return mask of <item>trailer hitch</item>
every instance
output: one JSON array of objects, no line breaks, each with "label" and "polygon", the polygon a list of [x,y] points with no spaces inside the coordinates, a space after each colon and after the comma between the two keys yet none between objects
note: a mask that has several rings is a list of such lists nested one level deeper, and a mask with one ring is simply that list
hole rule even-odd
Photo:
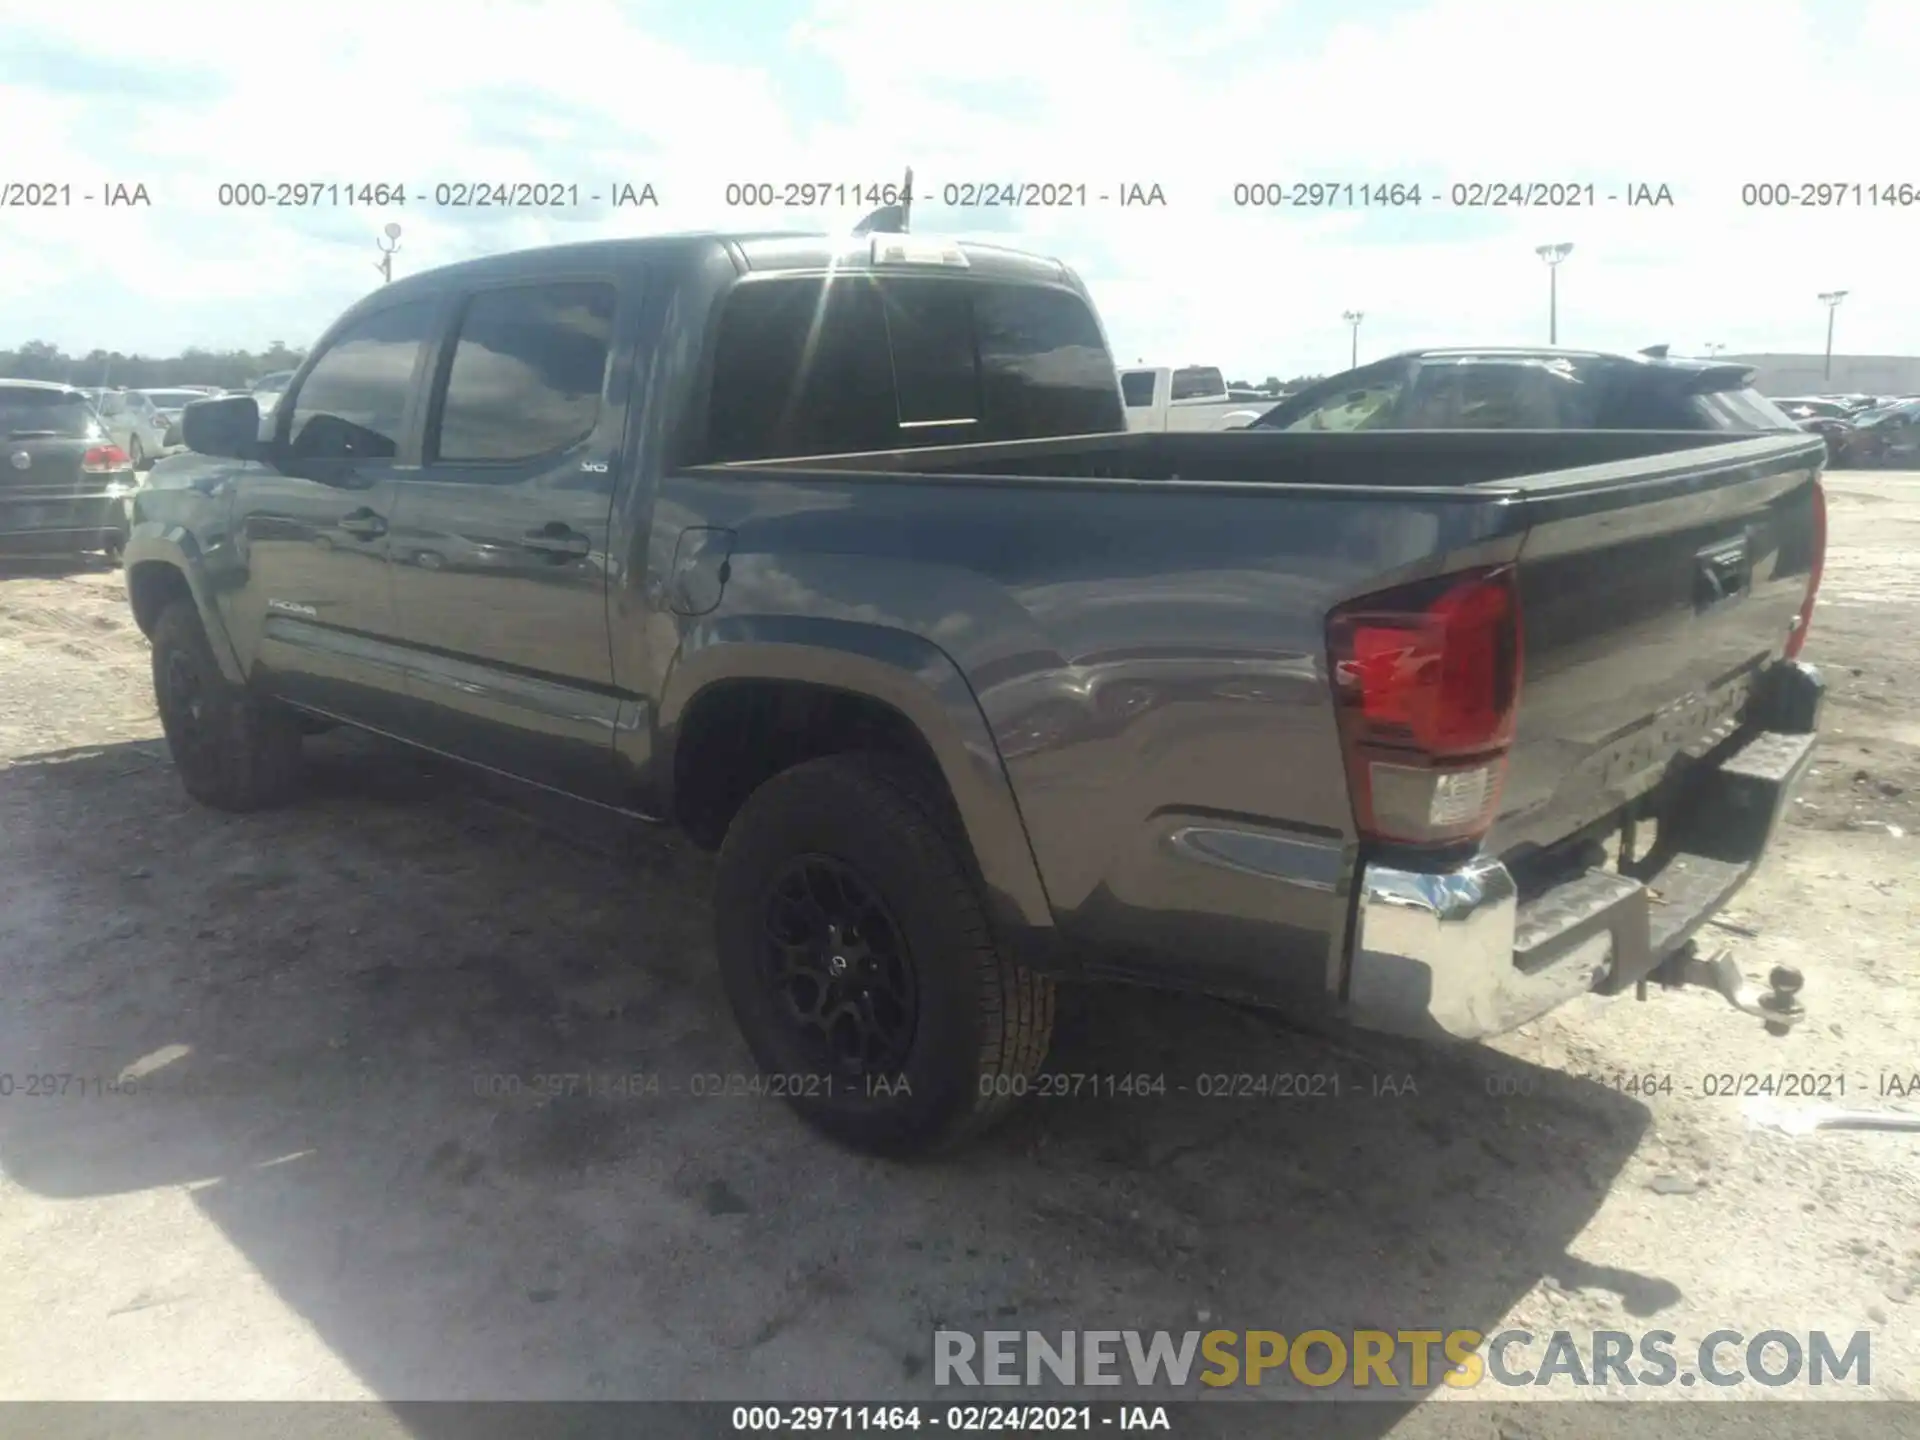
[{"label": "trailer hitch", "polygon": [[[1805,980],[1797,968],[1777,965],[1770,971],[1766,990],[1745,978],[1730,948],[1720,948],[1708,959],[1700,959],[1696,944],[1690,941],[1653,971],[1647,978],[1669,989],[1692,986],[1714,990],[1736,1009],[1763,1020],[1768,1034],[1784,1036],[1805,1017],[1805,1009],[1798,997]],[[1647,980],[1636,986],[1637,998],[1645,999]]]}]

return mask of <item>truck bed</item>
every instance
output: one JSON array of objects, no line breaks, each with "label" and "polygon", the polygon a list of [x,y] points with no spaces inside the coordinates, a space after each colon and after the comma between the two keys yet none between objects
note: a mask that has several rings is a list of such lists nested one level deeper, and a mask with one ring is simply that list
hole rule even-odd
[{"label": "truck bed", "polygon": [[1471,567],[1513,565],[1518,580],[1524,665],[1517,724],[1496,821],[1480,847],[1541,888],[1587,861],[1589,841],[1704,755],[1739,740],[1764,670],[1780,657],[1808,587],[1822,441],[1797,433],[1732,440],[1704,432],[1453,432],[1133,434],[805,458],[693,469],[668,478],[662,499],[735,533],[726,610],[750,614],[802,586],[810,613],[915,631],[939,645],[970,685],[1000,749],[1055,913],[1110,957],[1154,941],[1162,924],[1192,937],[1191,877],[1164,856],[1222,820],[1268,836],[1308,877],[1282,904],[1257,886],[1192,907],[1246,920],[1244,936],[1219,919],[1195,962],[1222,968],[1211,987],[1261,995],[1337,984],[1338,954],[1305,959],[1287,986],[1274,935],[1295,932],[1303,949],[1346,942],[1344,885],[1365,857],[1342,768],[1327,670],[1327,613],[1355,597]]}]

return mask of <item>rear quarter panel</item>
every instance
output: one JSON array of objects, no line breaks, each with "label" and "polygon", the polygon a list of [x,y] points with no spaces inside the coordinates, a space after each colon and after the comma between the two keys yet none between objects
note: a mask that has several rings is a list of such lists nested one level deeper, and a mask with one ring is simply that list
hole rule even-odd
[{"label": "rear quarter panel", "polygon": [[[1172,943],[1196,951],[1195,962],[1219,967],[1211,987],[1272,995],[1276,987],[1322,994],[1346,930],[1344,876],[1355,842],[1325,672],[1323,623],[1327,609],[1358,591],[1454,566],[1510,559],[1518,546],[1499,501],[1455,492],[1336,490],[787,473],[776,480],[706,471],[666,479],[656,514],[655,561],[689,523],[733,530],[729,577],[715,611],[680,623],[681,638],[793,615],[914,635],[951,659],[969,689],[1006,771],[1056,923],[1117,972]],[[1182,837],[1223,819],[1297,847],[1308,883],[1287,887],[1196,861]],[[1259,986],[1233,979],[1245,964],[1260,968]]]}]

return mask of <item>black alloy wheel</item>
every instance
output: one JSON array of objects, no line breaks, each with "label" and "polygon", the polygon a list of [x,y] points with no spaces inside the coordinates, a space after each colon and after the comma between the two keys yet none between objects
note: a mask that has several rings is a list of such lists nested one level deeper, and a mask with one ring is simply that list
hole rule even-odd
[{"label": "black alloy wheel", "polygon": [[918,988],[911,956],[897,921],[872,888],[846,863],[824,854],[795,856],[775,874],[764,905],[767,975],[800,1042],[822,1070],[855,1082],[899,1075],[909,1055],[918,1018]]}]

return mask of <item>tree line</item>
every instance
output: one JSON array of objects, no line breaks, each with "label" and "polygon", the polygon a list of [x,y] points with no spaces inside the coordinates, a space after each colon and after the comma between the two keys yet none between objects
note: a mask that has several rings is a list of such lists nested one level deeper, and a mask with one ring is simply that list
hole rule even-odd
[{"label": "tree line", "polygon": [[183,385],[238,387],[265,374],[296,368],[305,355],[276,339],[264,351],[189,349],[170,357],[146,356],[96,349],[83,356],[70,355],[51,343],[35,340],[13,350],[0,350],[0,377],[51,381],[81,386],[114,386],[132,389],[161,388]]},{"label": "tree line", "polygon": [[1245,389],[1262,391],[1268,394],[1294,393],[1326,377],[1317,374],[1306,376],[1298,376],[1284,382],[1271,374],[1258,384],[1242,380],[1229,381],[1229,389]]}]

